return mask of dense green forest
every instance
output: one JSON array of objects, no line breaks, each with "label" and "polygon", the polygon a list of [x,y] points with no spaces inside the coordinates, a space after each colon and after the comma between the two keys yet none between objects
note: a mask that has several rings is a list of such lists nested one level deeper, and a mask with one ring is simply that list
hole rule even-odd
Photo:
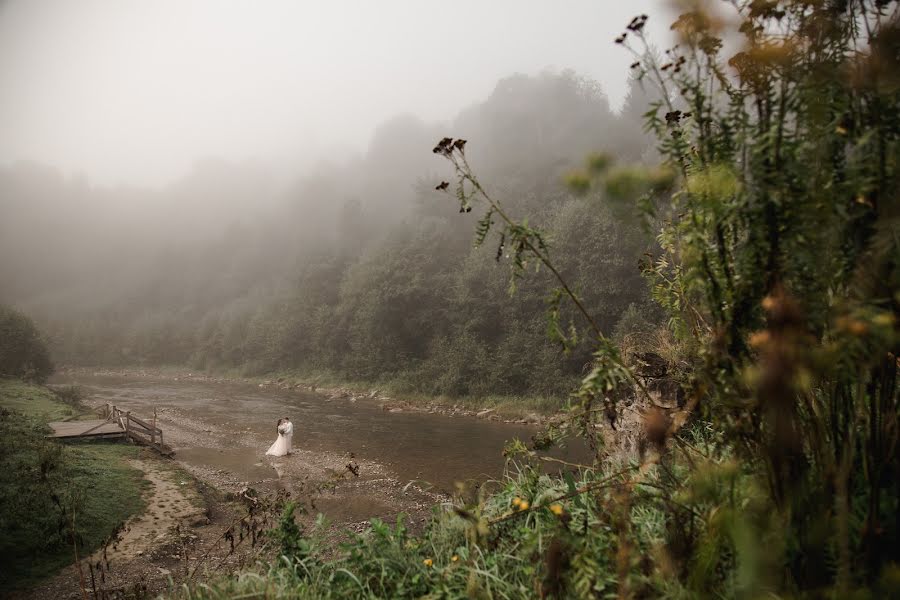
[{"label": "dense green forest", "polygon": [[0,171],[0,273],[3,299],[27,310],[48,333],[56,362],[79,365],[182,365],[197,369],[235,369],[253,375],[279,370],[326,371],[347,380],[390,380],[420,392],[447,394],[566,394],[591,358],[587,344],[566,357],[544,333],[545,276],[522,279],[512,300],[493,251],[472,248],[474,214],[459,214],[458,204],[433,189],[432,181],[448,174],[445,165],[428,152],[436,139],[449,130],[479,139],[470,158],[514,211],[545,227],[556,258],[604,329],[638,325],[655,315],[637,264],[655,242],[628,213],[617,213],[604,202],[604,192],[574,195],[563,182],[589,152],[607,151],[622,163],[637,162],[654,151],[640,118],[647,101],[636,81],[621,111],[613,113],[599,85],[567,72],[505,78],[487,100],[460,113],[451,124],[429,125],[404,115],[379,126],[365,155],[342,165],[326,165],[282,191],[253,166],[203,162],[186,178],[163,190],[103,189],[35,165],[19,165]]}]

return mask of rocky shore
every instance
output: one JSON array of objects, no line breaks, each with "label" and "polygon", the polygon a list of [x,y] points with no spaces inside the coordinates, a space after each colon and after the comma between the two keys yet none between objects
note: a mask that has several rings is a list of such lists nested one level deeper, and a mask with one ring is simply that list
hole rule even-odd
[{"label": "rocky shore", "polygon": [[65,374],[87,374],[95,376],[126,377],[139,377],[178,381],[192,381],[216,383],[239,383],[256,386],[261,389],[292,390],[315,393],[327,401],[344,398],[352,403],[359,402],[375,403],[384,411],[395,413],[407,411],[441,415],[449,417],[471,417],[505,423],[540,425],[546,423],[553,416],[534,412],[527,412],[521,415],[506,415],[495,407],[469,408],[449,399],[439,398],[419,398],[390,396],[378,389],[363,390],[358,387],[317,385],[304,380],[283,376],[273,378],[245,377],[197,372],[184,369],[131,367],[127,368],[85,367],[60,367],[59,372]]}]

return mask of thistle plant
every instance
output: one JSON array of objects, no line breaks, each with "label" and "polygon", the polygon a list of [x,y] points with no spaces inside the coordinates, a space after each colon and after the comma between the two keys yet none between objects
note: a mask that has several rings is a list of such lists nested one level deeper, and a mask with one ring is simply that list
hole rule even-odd
[{"label": "thistle plant", "polygon": [[[646,113],[646,128],[657,137],[660,167],[614,167],[602,156],[589,157],[585,169],[567,174],[565,183],[578,195],[600,187],[608,200],[637,212],[657,235],[658,249],[640,265],[684,353],[682,379],[688,399],[683,410],[647,422],[665,490],[684,500],[673,514],[686,514],[692,527],[668,539],[679,568],[698,592],[757,593],[767,589],[800,590],[834,585],[841,592],[876,580],[886,564],[897,560],[900,397],[897,385],[900,303],[900,228],[897,197],[900,136],[900,4],[890,1],[734,0],[727,15],[704,2],[690,4],[672,26],[680,43],[658,56],[646,36],[647,15],[636,16],[615,41],[634,55],[633,74],[659,96]],[[549,269],[559,283],[550,300],[550,334],[568,344],[579,335],[559,327],[559,303],[567,298],[583,317],[597,349],[593,366],[577,394],[584,432],[592,443],[594,415],[615,415],[615,390],[635,379],[612,341],[604,335],[553,265],[544,236],[525,221],[515,222],[483,188],[465,158],[465,140],[443,139],[433,150],[453,163],[461,213],[482,202],[486,209],[476,231],[476,244],[483,244],[499,218],[498,257],[511,256],[513,283],[532,264]],[[709,467],[709,455],[692,451],[681,429],[698,419],[718,433],[721,453],[733,457],[753,493],[752,511],[741,513],[746,495],[688,493],[697,477],[733,487],[735,472]],[[759,561],[746,543],[754,537],[767,540],[773,551]],[[742,48],[729,54],[725,49],[728,34],[742,37]],[[626,484],[636,491],[650,473],[644,468]],[[712,503],[728,519],[697,516]]]},{"label": "thistle plant", "polygon": [[834,583],[845,592],[860,581],[873,581],[885,563],[896,558],[898,488],[897,318],[900,314],[900,253],[897,192],[900,127],[900,23],[897,2],[875,1],[816,2],[760,1],[730,2],[732,25],[743,38],[743,48],[729,57],[723,51],[728,20],[701,2],[683,13],[673,26],[680,42],[658,60],[645,37],[645,16],[634,19],[616,41],[635,55],[635,74],[660,95],[647,114],[647,127],[656,134],[663,163],[679,175],[676,192],[656,198],[652,209],[664,217],[659,234],[661,253],[645,268],[654,283],[654,296],[667,308],[675,334],[697,341],[692,386],[704,416],[723,430],[731,447],[750,469],[758,469],[783,537],[788,578],[772,585],[800,588]]}]

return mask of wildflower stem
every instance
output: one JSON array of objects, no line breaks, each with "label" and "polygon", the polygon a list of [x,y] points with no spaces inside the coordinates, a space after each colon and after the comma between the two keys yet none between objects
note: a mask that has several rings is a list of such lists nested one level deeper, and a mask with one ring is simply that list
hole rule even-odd
[{"label": "wildflower stem", "polygon": [[[554,276],[563,290],[589,324],[599,342],[608,342],[609,338],[605,336],[594,318],[588,311],[546,254],[537,247],[527,237],[522,239],[523,244]],[[451,160],[457,173],[465,180],[470,182],[473,187],[488,204],[495,213],[499,215],[508,226],[513,227],[517,225],[505,212],[499,202],[494,200],[482,186],[473,172],[462,149],[455,152],[451,150],[445,155]],[[635,384],[646,398],[652,401],[649,391],[643,383],[635,377],[630,368],[621,360],[613,356],[608,356],[609,361],[624,372],[631,382]]]}]

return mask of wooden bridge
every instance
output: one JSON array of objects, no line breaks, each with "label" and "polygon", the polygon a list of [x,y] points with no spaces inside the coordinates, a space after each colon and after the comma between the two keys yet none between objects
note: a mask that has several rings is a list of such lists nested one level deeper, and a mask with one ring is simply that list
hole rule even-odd
[{"label": "wooden bridge", "polygon": [[116,406],[108,403],[100,411],[105,418],[98,420],[89,420],[54,422],[48,424],[54,432],[47,437],[63,439],[92,439],[123,438],[139,444],[150,446],[166,456],[174,453],[170,448],[164,445],[163,431],[157,427],[155,414],[151,423],[132,415],[130,411],[123,411]]}]

